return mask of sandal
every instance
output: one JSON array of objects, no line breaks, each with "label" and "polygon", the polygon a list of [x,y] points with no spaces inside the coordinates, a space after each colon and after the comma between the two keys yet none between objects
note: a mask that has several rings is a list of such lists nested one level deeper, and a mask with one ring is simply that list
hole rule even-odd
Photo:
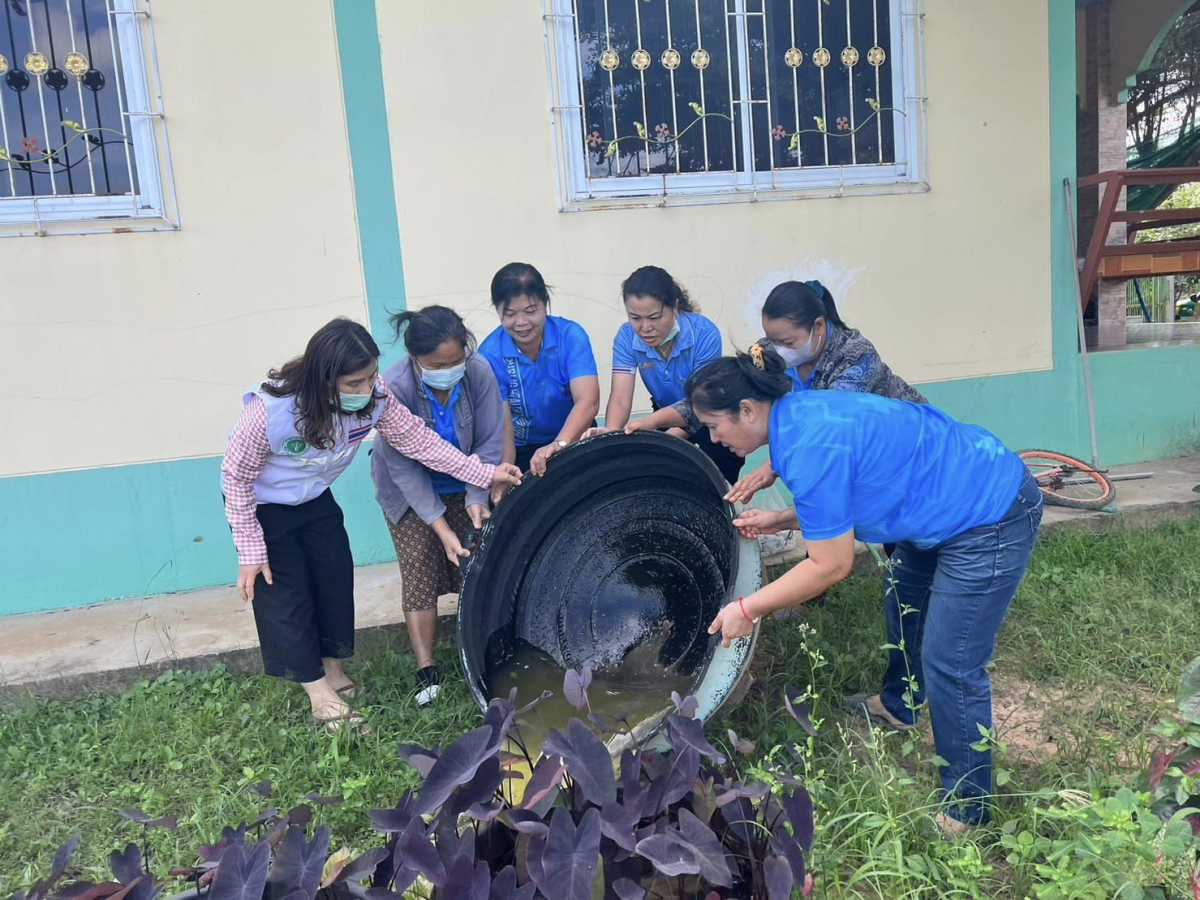
[{"label": "sandal", "polygon": [[319,717],[314,713],[311,718],[314,725],[332,735],[340,735],[344,730],[359,736],[367,736],[371,731],[366,725],[366,720],[362,713],[356,710],[350,709],[344,713],[327,717]]},{"label": "sandal", "polygon": [[882,716],[872,712],[868,706],[868,702],[874,695],[864,692],[843,696],[843,707],[849,712],[855,715],[865,715],[872,725],[884,729],[904,733],[908,733],[914,731],[914,726],[898,724]]},{"label": "sandal", "polygon": [[341,697],[346,700],[358,700],[367,698],[371,693],[371,688],[367,685],[359,683],[352,683],[334,691]]}]

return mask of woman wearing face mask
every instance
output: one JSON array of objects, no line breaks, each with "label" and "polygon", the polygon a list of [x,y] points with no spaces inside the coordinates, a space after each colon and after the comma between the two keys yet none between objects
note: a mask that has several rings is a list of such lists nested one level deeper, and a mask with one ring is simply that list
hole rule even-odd
[{"label": "woman wearing face mask", "polygon": [[[718,326],[700,314],[686,292],[662,267],[644,266],[634,271],[622,284],[622,296],[628,321],[620,327],[613,344],[612,382],[604,427],[590,430],[589,435],[624,429],[629,432],[643,428],[669,429],[678,436],[686,437],[709,456],[729,483],[736,481],[743,460],[710,441],[707,432],[693,420],[690,424],[671,407],[684,401],[684,386],[692,373],[721,355],[722,341]],[[638,372],[650,395],[655,415],[630,421]]]},{"label": "woman wearing face mask", "polygon": [[315,723],[331,732],[360,726],[364,719],[346,703],[357,696],[357,687],[343,671],[342,661],[352,655],[354,638],[353,562],[341,511],[329,488],[348,466],[372,429],[401,454],[480,488],[520,482],[520,473],[512,466],[487,464],[447,444],[402,405],[378,376],[379,349],[366,328],[347,319],[335,319],[313,335],[302,355],[269,373],[269,379],[244,394],[242,414],[230,438],[221,468],[227,516],[239,558],[238,586],[244,600],[252,602],[266,674],[300,682],[309,696]]},{"label": "woman wearing face mask", "polygon": [[577,440],[594,422],[599,406],[599,386],[596,364],[588,335],[580,325],[568,319],[549,315],[550,294],[541,273],[530,264],[515,262],[503,266],[491,280],[491,299],[502,323],[483,342],[478,351],[492,366],[506,411],[504,460],[540,476],[545,474],[547,462],[555,453]]},{"label": "woman wearing face mask", "polygon": [[[793,390],[835,390],[867,393],[924,404],[925,398],[898,376],[883,362],[873,344],[856,329],[850,328],[840,317],[833,296],[818,280],[809,282],[790,281],[779,284],[769,293],[762,310],[763,346],[773,348],[785,362]],[[655,428],[680,427],[693,431],[699,426],[688,403],[684,400],[645,419],[630,423],[631,428]],[[776,476],[768,459],[737,482],[725,498],[731,502],[748,503],[757,492],[774,484]]]},{"label": "woman wearing face mask", "polygon": [[[437,600],[440,595],[458,592],[461,582],[459,559],[470,555],[462,544],[473,525],[477,529],[489,515],[489,491],[433,469],[384,445],[372,455],[372,474],[397,555],[402,577],[402,602],[407,632],[418,665],[416,702],[423,707],[437,698],[441,686],[433,655],[437,628]],[[402,336],[408,356],[386,372],[385,380],[392,393],[446,442],[486,463],[500,463],[503,453],[504,419],[503,406],[490,364],[475,354],[475,339],[457,313],[445,307],[433,306],[393,316],[392,323],[398,338]]]},{"label": "woman wearing face mask", "polygon": [[796,501],[788,512],[746,509],[734,523],[747,538],[801,526],[809,557],[769,585],[724,607],[709,628],[726,643],[750,634],[757,617],[809,601],[851,573],[857,541],[896,544],[886,598],[889,662],[880,694],[861,700],[870,715],[901,731],[911,731],[921,708],[928,699],[937,753],[948,762],[940,771],[947,800],[938,824],[947,832],[959,832],[986,819],[991,786],[991,752],[979,729],[993,726],[988,669],[999,628],[1024,574],[1042,517],[1042,494],[1021,459],[983,428],[959,423],[934,407],[841,391],[794,391],[781,356],[754,344],[749,354],[723,358],[702,369],[688,384],[688,396],[696,415],[716,440],[743,457],[768,444],[777,470]]}]

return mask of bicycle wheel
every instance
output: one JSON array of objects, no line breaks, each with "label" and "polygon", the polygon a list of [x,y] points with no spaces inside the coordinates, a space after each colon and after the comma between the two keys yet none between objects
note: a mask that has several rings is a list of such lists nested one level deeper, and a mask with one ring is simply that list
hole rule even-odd
[{"label": "bicycle wheel", "polygon": [[1111,504],[1115,497],[1115,487],[1106,475],[1092,466],[1075,458],[1054,451],[1033,449],[1020,451],[1019,455],[1035,478],[1047,504],[1069,508],[1090,510],[1101,509]]}]

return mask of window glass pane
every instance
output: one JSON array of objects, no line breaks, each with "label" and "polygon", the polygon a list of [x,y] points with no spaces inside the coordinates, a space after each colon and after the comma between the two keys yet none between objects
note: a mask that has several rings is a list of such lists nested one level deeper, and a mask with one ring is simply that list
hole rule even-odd
[{"label": "window glass pane", "polygon": [[119,60],[113,58],[112,23],[104,0],[4,0],[0,20],[0,69],[7,69],[0,78],[0,142],[10,161],[0,161],[0,198],[13,196],[126,195],[136,188],[136,178],[130,170],[133,153],[128,124],[121,116]]}]

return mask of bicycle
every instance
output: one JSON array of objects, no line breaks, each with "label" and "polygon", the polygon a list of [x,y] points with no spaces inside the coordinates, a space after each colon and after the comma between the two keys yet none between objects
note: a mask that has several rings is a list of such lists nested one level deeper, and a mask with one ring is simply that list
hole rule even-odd
[{"label": "bicycle", "polygon": [[1035,478],[1046,504],[1081,510],[1098,510],[1108,506],[1115,500],[1115,487],[1107,471],[1053,450],[1020,450],[1019,455]]}]

